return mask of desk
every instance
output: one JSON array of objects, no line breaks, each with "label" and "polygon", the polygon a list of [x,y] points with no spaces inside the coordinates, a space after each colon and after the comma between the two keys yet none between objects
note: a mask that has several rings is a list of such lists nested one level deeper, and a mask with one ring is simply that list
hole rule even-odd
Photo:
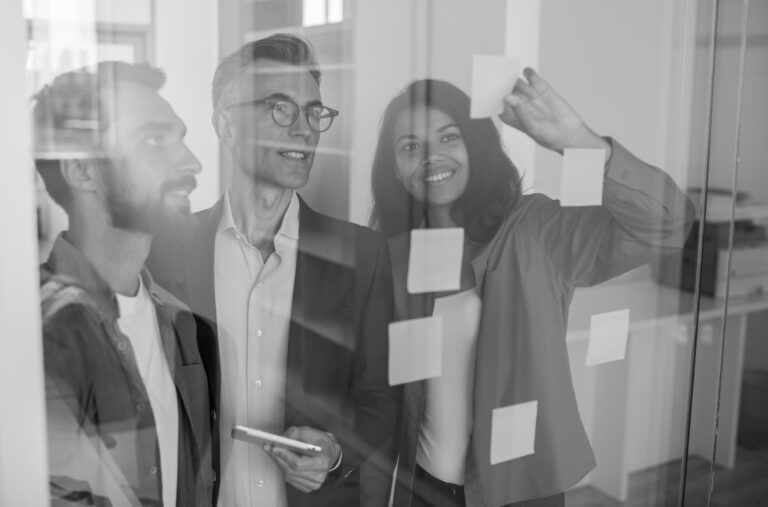
[{"label": "desk", "polygon": [[[657,284],[649,279],[629,282],[609,282],[596,287],[577,290],[570,308],[567,341],[576,396],[583,421],[596,455],[598,467],[581,482],[591,484],[619,500],[626,501],[629,473],[681,458],[685,435],[684,420],[688,404],[688,389],[694,318],[694,294]],[[723,320],[726,326],[720,413],[716,463],[729,468],[734,467],[741,391],[741,381],[749,314],[768,310],[768,294],[730,299],[727,316],[724,320],[724,301],[702,297],[699,315],[699,345],[697,349],[689,451],[711,462],[715,438],[716,394]],[[591,315],[630,308],[630,331],[625,360],[591,367],[585,365]]]}]

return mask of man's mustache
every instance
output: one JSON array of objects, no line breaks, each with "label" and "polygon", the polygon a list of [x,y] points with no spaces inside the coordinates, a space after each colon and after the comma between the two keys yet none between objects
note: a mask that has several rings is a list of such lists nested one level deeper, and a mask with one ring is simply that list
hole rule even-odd
[{"label": "man's mustache", "polygon": [[172,181],[165,182],[161,187],[161,193],[170,192],[179,189],[188,189],[192,192],[197,186],[197,182],[195,177],[188,175]]}]

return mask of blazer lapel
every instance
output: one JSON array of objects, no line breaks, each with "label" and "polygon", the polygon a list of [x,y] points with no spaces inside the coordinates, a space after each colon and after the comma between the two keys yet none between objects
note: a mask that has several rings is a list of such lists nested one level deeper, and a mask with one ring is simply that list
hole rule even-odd
[{"label": "blazer lapel", "polygon": [[319,288],[329,262],[317,254],[322,252],[323,243],[329,241],[321,216],[314,212],[300,199],[299,224],[299,236],[295,278],[293,290],[292,306],[287,349],[286,367],[285,420],[287,424],[297,420],[307,421],[307,417],[317,423],[317,413],[306,403],[303,391],[306,361],[304,340],[310,313],[313,308]]},{"label": "blazer lapel", "polygon": [[329,245],[323,244],[333,240],[327,236],[321,216],[310,209],[303,200],[300,200],[299,223],[299,235],[293,296],[293,302],[291,318],[292,322],[304,323],[308,314],[312,307],[325,270],[327,266],[327,262],[321,255],[324,250],[328,250]]},{"label": "blazer lapel", "polygon": [[216,311],[214,269],[215,243],[217,229],[223,206],[223,197],[213,207],[198,214],[198,229],[185,245],[184,259],[185,265],[185,278],[188,282],[190,291],[189,298],[190,305],[193,310],[212,322],[216,322]]}]

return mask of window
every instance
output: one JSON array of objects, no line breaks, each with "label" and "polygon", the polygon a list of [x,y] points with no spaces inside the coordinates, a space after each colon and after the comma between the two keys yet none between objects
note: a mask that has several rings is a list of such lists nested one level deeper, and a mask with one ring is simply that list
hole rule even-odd
[{"label": "window", "polygon": [[344,18],[344,4],[343,0],[304,0],[303,5],[303,26],[314,26],[342,22]]}]

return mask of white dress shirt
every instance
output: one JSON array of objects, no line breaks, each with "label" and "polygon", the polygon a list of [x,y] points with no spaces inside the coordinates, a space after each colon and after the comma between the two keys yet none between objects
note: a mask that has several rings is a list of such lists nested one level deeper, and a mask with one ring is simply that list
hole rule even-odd
[{"label": "white dress shirt", "polygon": [[129,340],[134,353],[139,372],[147,391],[158,437],[163,505],[172,507],[176,505],[178,466],[178,407],[177,394],[160,336],[155,307],[149,293],[140,278],[140,285],[136,296],[128,297],[116,294],[120,315],[117,322],[120,330]]},{"label": "white dress shirt", "polygon": [[229,194],[224,195],[223,209],[215,240],[214,279],[221,368],[221,486],[218,505],[222,507],[239,506],[286,506],[285,484],[281,471],[261,446],[231,439],[233,425],[242,425],[278,434],[284,433],[284,403],[288,338],[298,245],[299,219],[299,200],[294,192],[274,240],[274,251],[265,261],[258,249],[251,245],[237,228],[233,218]]}]

